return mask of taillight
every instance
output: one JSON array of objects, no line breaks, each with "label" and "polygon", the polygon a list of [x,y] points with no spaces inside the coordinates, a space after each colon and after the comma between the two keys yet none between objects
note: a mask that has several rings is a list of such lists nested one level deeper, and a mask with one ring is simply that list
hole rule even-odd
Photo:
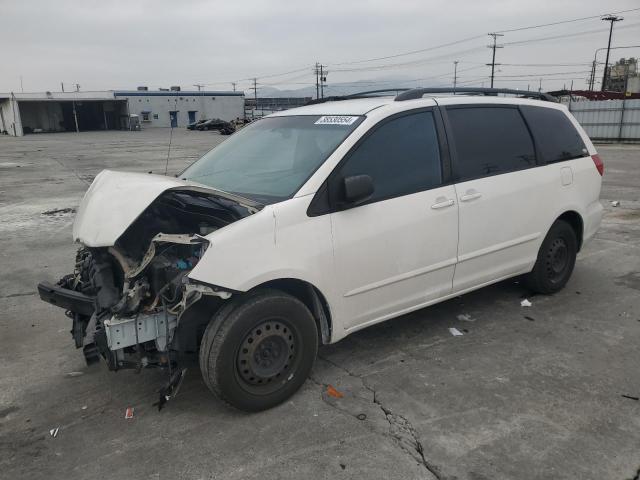
[{"label": "taillight", "polygon": [[596,168],[601,176],[603,176],[604,170],[604,165],[599,155],[595,154],[591,156]]}]

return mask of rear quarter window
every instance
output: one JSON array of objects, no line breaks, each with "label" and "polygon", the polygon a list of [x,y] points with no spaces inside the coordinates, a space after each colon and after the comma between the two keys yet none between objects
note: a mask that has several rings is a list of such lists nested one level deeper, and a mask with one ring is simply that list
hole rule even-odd
[{"label": "rear quarter window", "polygon": [[588,151],[578,131],[563,111],[551,108],[530,106],[521,106],[522,111],[535,139],[539,150],[542,163],[548,164],[588,156]]}]

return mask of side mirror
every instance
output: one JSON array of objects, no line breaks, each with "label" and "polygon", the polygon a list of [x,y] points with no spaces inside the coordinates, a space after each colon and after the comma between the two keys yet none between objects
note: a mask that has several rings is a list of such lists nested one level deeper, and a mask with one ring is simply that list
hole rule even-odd
[{"label": "side mirror", "polygon": [[374,189],[373,179],[368,175],[356,175],[343,178],[344,186],[344,198],[347,204],[352,205],[357,205],[367,200],[372,196]]}]

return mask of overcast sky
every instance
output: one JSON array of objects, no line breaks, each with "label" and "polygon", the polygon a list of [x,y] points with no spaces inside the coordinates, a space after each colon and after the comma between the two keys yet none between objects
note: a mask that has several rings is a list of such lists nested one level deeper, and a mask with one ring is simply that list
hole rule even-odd
[{"label": "overcast sky", "polygon": [[[249,77],[257,77],[260,85],[284,89],[305,87],[316,82],[311,68],[316,61],[329,65],[328,86],[359,79],[372,86],[390,86],[394,78],[415,80],[416,85],[435,86],[452,84],[453,60],[459,60],[459,81],[463,84],[488,86],[489,67],[483,65],[491,60],[490,39],[485,33],[618,11],[640,7],[639,0],[398,0],[246,1],[162,0],[94,1],[48,0],[0,0],[0,42],[3,59],[0,74],[0,91],[21,91],[21,75],[24,91],[59,91],[61,81],[68,90],[77,82],[82,90],[129,89],[143,84],[155,89],[176,84],[191,90],[196,83],[207,84],[207,90],[229,90],[235,80],[240,90],[250,87]],[[508,33],[499,39],[505,46],[497,51],[498,72],[496,86],[538,89],[539,77],[545,90],[559,88],[575,79],[575,88],[584,87],[596,49],[607,45],[608,23],[596,19]],[[615,25],[613,46],[640,45],[640,10],[621,14],[625,19]],[[433,47],[478,35],[482,38],[410,55],[358,63],[348,63]],[[613,51],[611,59],[640,54],[640,48]],[[605,52],[599,53],[598,60],[604,62]],[[563,35],[575,35],[563,38],[542,39]]]}]

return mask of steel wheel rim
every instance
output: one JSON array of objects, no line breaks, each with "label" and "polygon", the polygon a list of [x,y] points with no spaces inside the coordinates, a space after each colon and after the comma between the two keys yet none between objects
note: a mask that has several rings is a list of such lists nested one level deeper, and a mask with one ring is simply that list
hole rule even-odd
[{"label": "steel wheel rim", "polygon": [[278,389],[289,379],[297,364],[299,347],[298,335],[284,319],[269,319],[261,322],[247,333],[241,343],[236,356],[236,371],[239,381],[246,390],[258,394],[268,394]]},{"label": "steel wheel rim", "polygon": [[553,282],[556,282],[562,278],[566,272],[569,264],[569,250],[567,242],[562,238],[556,238],[551,244],[548,250],[547,257],[547,271],[549,279]]}]

